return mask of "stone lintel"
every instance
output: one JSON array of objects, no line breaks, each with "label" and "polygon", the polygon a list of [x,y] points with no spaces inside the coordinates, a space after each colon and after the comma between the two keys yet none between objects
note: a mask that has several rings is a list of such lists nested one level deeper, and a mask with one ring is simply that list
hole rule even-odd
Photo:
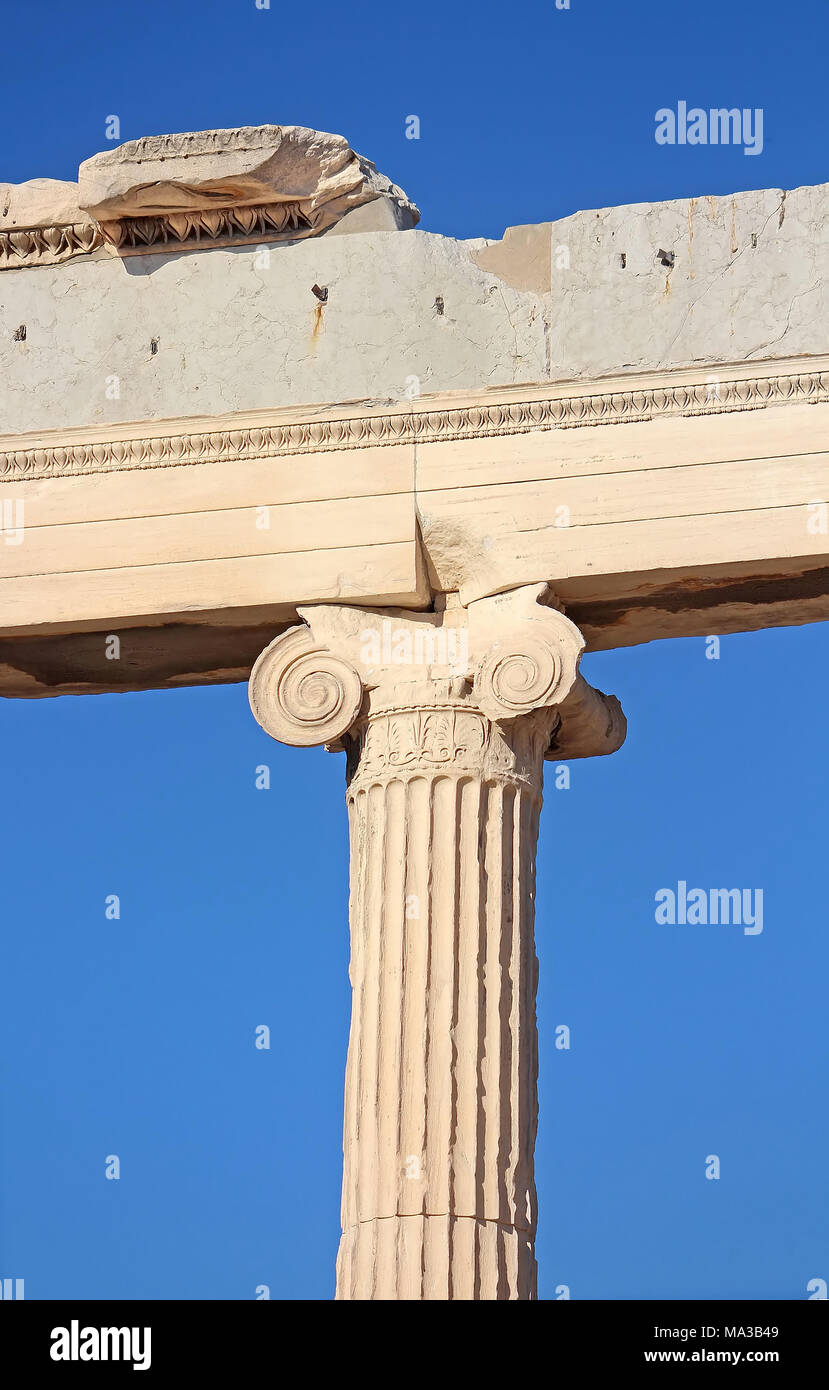
[{"label": "stone lintel", "polygon": [[[353,604],[361,608],[425,611],[455,592],[471,614],[477,600],[545,578],[593,651],[658,639],[728,633],[829,618],[829,557],[826,545],[829,403],[829,356],[621,375],[608,378],[426,394],[411,401],[387,399],[61,428],[0,436],[0,497],[8,519],[0,550],[0,695],[22,697],[245,680],[262,647],[307,604]],[[106,661],[103,634],[129,631],[121,662]],[[21,365],[37,356],[29,338],[11,345]],[[270,529],[256,526],[262,506],[270,508]]]}]

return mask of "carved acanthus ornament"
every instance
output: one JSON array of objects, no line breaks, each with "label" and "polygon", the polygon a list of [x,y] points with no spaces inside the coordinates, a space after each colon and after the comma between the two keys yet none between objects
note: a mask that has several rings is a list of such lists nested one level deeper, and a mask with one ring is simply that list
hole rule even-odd
[{"label": "carved acanthus ornament", "polygon": [[44,265],[54,265],[77,256],[90,254],[104,245],[104,230],[96,223],[88,220],[80,223],[7,231],[0,230],[0,269],[16,269]]},{"label": "carved acanthus ornament", "polygon": [[100,231],[107,242],[121,251],[173,249],[208,242],[224,243],[268,240],[276,236],[303,236],[314,230],[314,223],[297,203],[275,203],[270,205],[219,209],[207,208],[189,212],[169,213],[165,216],[129,218],[100,224]]}]

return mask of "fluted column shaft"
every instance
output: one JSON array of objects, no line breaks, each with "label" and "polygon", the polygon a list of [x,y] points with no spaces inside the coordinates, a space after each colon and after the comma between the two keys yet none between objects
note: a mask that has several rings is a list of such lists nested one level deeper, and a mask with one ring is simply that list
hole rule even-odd
[{"label": "fluted column shaft", "polygon": [[536,1291],[533,1155],[537,1117],[536,959],[533,934],[535,861],[543,761],[554,715],[546,710],[495,726],[468,700],[452,697],[447,683],[413,689],[406,707],[376,700],[349,740],[348,806],[351,843],[351,968],[353,1007],[346,1078],[342,1222],[336,1297],[359,1299],[529,1299]]},{"label": "fluted column shaft", "polygon": [[350,893],[352,1016],[346,1078],[342,1220],[336,1295],[338,1299],[533,1299],[536,1295],[534,1150],[537,1116],[536,958],[533,938],[535,862],[544,757],[590,757],[613,752],[624,741],[625,721],[617,700],[589,687],[577,670],[585,638],[554,604],[546,583],[538,582],[461,607],[456,598],[433,613],[401,613],[330,604],[298,609],[301,622],[274,639],[255,662],[250,681],[250,708],[268,734],[291,745],[346,749],[351,856]]}]

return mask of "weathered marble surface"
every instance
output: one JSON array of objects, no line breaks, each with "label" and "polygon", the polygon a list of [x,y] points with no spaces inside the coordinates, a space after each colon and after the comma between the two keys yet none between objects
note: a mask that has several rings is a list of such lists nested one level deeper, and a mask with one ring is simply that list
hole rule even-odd
[{"label": "weathered marble surface", "polygon": [[[382,397],[403,398],[408,391],[532,379],[544,374],[545,334],[542,306],[476,267],[465,243],[417,232],[392,231],[320,238],[288,246],[214,249],[206,252],[73,261],[62,267],[8,272],[0,278],[0,301],[7,330],[0,338],[3,432],[230,411],[240,409]],[[26,341],[11,342],[12,330],[25,323]],[[107,397],[112,377],[118,377],[119,399]],[[312,290],[328,290],[325,303]]]},{"label": "weathered marble surface", "polygon": [[261,232],[291,240],[318,235],[336,224],[345,214],[379,198],[391,202],[398,213],[408,215],[404,225],[414,226],[420,214],[401,189],[377,171],[375,164],[356,153],[343,136],[296,126],[269,125],[146,137],[95,155],[80,165],[78,195],[81,206],[101,223],[106,239],[119,248],[137,247],[140,252],[160,242],[210,238],[226,239]]},{"label": "weathered marble surface", "polygon": [[301,127],[273,125],[144,137],[96,154],[79,165],[78,179],[81,206],[98,219],[159,214],[180,209],[302,200],[317,209],[334,200],[361,193],[366,181],[366,165],[342,137]]},{"label": "weathered marble surface", "polygon": [[37,178],[18,184],[0,183],[0,231],[5,232],[18,229],[50,227],[56,225],[77,223],[92,220],[79,208],[77,183],[45,178]]},{"label": "weathered marble surface", "polygon": [[103,235],[97,223],[78,207],[78,187],[75,183],[43,178],[16,184],[0,183],[0,270],[57,264],[75,256],[98,253],[103,244]]},{"label": "weathered marble surface", "polygon": [[[554,311],[550,340],[551,360],[566,367],[566,373],[600,373],[618,369],[764,359],[777,354],[820,354],[829,347],[829,184],[791,190],[769,190],[604,209],[551,224]],[[556,247],[569,246],[571,271],[556,270]]]},{"label": "weathered marble surface", "polygon": [[258,243],[292,242],[325,234],[350,217],[348,232],[411,228],[419,221],[419,209],[373,163],[354,151],[343,136],[292,126],[267,125],[144,137],[99,153],[81,164],[78,183],[36,178],[20,185],[0,184],[0,271],[37,268],[81,257],[132,256]]},{"label": "weathered marble surface", "polygon": [[[60,266],[6,271],[0,279],[2,432],[361,399],[401,399],[412,393],[601,375],[612,372],[829,352],[829,184],[789,192],[767,191],[584,212],[551,224],[511,230],[502,242],[460,241],[421,231],[368,231],[270,247],[267,255],[255,246],[154,255],[75,259]],[[11,338],[21,323],[26,325],[25,342]],[[368,216],[372,204],[347,216]],[[324,303],[313,290],[329,291]]]}]

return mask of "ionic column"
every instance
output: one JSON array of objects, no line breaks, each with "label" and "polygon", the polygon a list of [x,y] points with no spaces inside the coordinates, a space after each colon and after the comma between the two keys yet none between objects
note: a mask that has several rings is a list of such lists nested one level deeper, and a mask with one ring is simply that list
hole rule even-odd
[{"label": "ionic column", "polygon": [[251,705],[266,731],[285,742],[346,748],[351,857],[350,890],[352,1017],[346,1077],[342,1227],[336,1284],[339,1299],[533,1299],[536,1294],[534,1149],[537,1115],[536,957],[533,937],[535,856],[545,754],[572,757],[613,750],[625,735],[619,705],[591,690],[577,673],[582,637],[563,615],[539,604],[543,584],[439,615],[386,613],[327,607],[300,610],[306,624],[280,636],[260,657],[251,676]]}]

